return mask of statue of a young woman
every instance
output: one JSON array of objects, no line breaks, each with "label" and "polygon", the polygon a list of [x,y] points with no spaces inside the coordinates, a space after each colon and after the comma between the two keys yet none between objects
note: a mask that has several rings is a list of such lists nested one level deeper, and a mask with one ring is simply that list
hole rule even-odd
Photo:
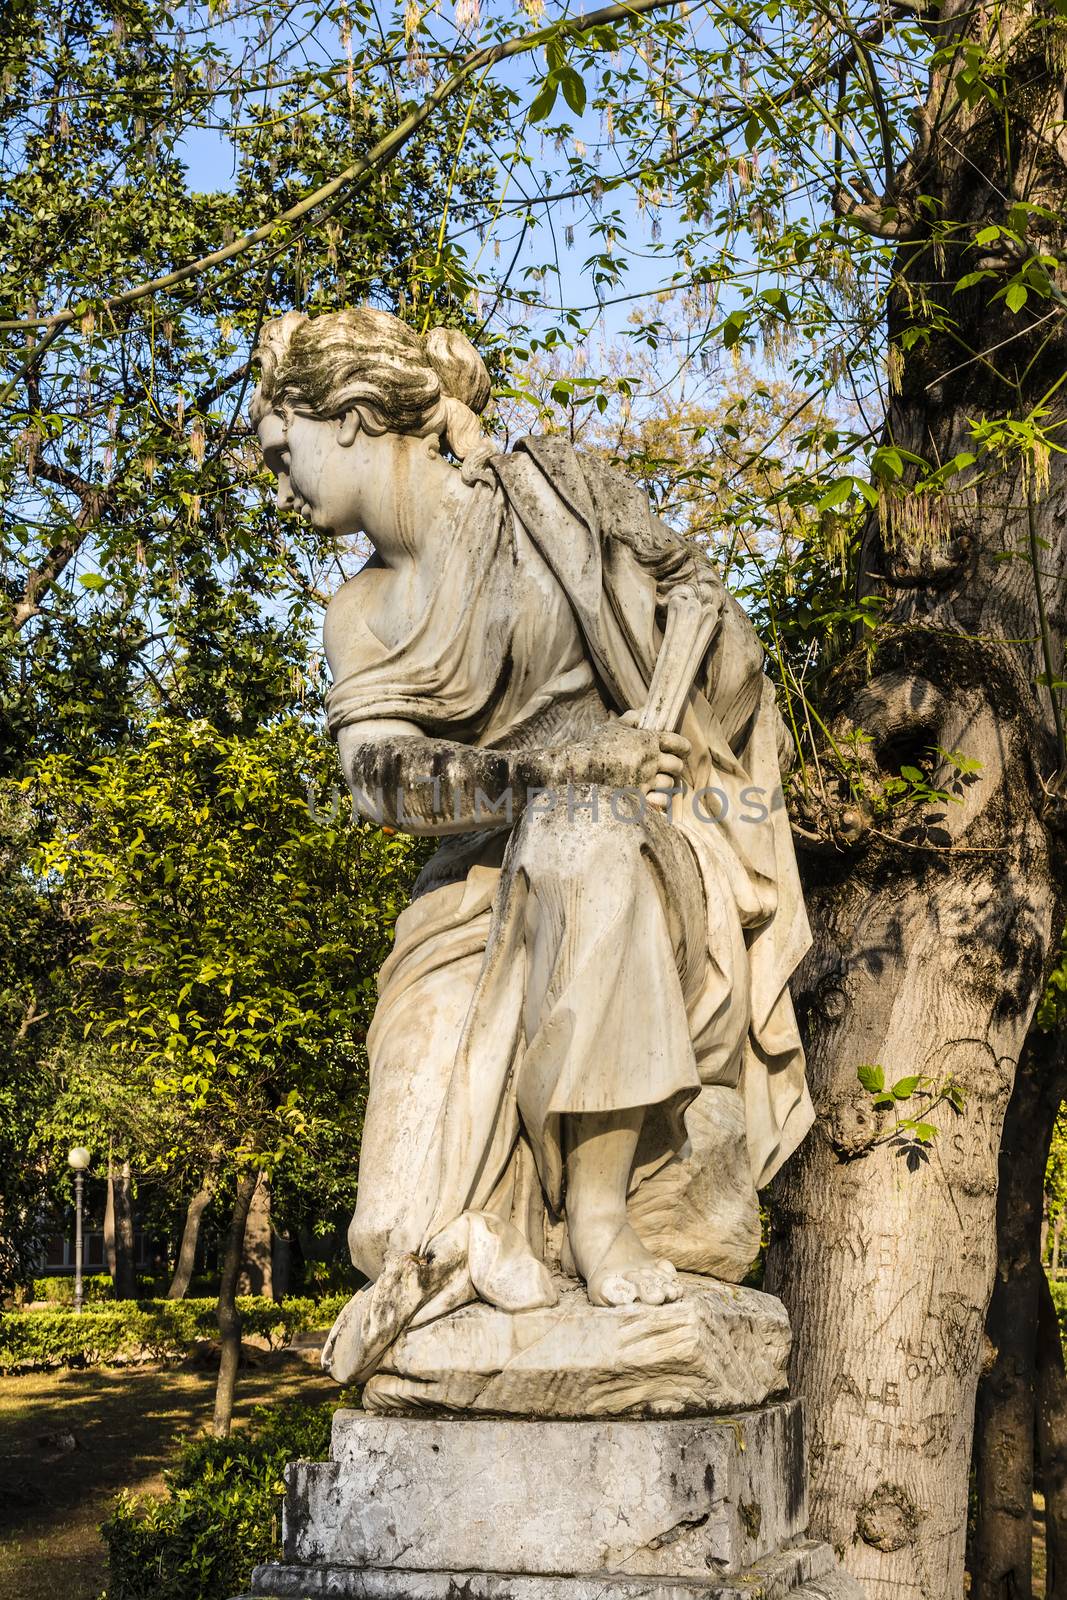
[{"label": "statue of a young woman", "polygon": [[[754,631],[705,559],[653,515],[643,494],[622,475],[557,438],[525,438],[508,454],[496,453],[476,420],[490,397],[487,370],[464,335],[441,328],[422,338],[390,315],[363,307],[310,319],[291,313],[265,329],[254,413],[265,458],[278,479],[278,503],[339,536],[365,532],[376,554],[329,604],[324,638],[334,680],[328,717],[357,807],[394,827],[443,839],[400,920],[369,1039],[370,1087],[350,1248],[372,1283],[342,1313],[323,1358],[342,1381],[367,1378],[402,1331],[476,1299],[511,1312],[554,1303],[560,1277],[580,1277],[594,1306],[673,1302],[684,1291],[675,1267],[715,1270],[714,1166],[702,1174],[707,1214],[642,1203],[665,1174],[691,1158],[701,1102],[736,1105],[747,1136],[744,1183],[765,1184],[802,1138],[812,1116],[787,982],[809,941],[778,773],[783,731]],[[666,669],[683,714],[658,731],[643,727],[641,714]],[[699,611],[680,662],[669,658],[673,596]]]}]

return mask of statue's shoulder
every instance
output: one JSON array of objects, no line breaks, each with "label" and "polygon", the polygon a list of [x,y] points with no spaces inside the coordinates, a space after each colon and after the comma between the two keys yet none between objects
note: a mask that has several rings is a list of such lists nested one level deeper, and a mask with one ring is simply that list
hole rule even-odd
[{"label": "statue's shoulder", "polygon": [[532,470],[539,472],[603,539],[616,539],[631,548],[638,557],[657,561],[668,553],[675,554],[688,548],[686,541],[657,517],[643,487],[620,467],[597,452],[574,447],[564,435],[529,435],[518,440],[511,451],[501,459],[502,476],[517,484]]}]

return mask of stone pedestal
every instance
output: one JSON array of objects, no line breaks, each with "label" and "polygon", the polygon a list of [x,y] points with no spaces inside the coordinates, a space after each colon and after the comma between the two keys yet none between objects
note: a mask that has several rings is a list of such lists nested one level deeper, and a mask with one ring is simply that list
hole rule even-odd
[{"label": "stone pedestal", "polygon": [[861,1589],[837,1570],[830,1548],[806,1540],[807,1506],[802,1412],[797,1402],[785,1401],[735,1415],[667,1420],[534,1420],[381,1416],[345,1410],[335,1416],[331,1461],[293,1463],[287,1470],[283,1562],[256,1569],[252,1595],[303,1600],[328,1596],[378,1600],[619,1600],[652,1597],[700,1600],[862,1600]]}]

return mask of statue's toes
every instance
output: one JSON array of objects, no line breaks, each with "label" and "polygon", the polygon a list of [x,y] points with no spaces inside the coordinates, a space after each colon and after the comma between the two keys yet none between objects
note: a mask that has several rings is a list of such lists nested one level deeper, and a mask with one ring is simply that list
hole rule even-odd
[{"label": "statue's toes", "polygon": [[681,1299],[683,1294],[683,1286],[679,1280],[674,1264],[665,1258],[657,1260],[657,1268],[662,1277],[664,1289],[664,1299],[668,1302],[675,1302]]},{"label": "statue's toes", "polygon": [[589,1286],[590,1297],[594,1304],[605,1306],[623,1306],[635,1303],[640,1297],[638,1288],[631,1274],[617,1273],[608,1273],[602,1278],[595,1280]]},{"label": "statue's toes", "polygon": [[677,1301],[681,1297],[682,1289],[673,1266],[668,1262],[660,1262],[654,1267],[643,1268],[628,1275],[636,1286],[639,1299],[645,1304],[656,1305]]}]

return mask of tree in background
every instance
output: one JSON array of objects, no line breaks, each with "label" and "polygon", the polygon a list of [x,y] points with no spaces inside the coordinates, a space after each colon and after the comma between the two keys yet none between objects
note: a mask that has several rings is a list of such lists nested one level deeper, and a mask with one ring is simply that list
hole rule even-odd
[{"label": "tree in background", "polygon": [[[444,208],[465,224],[483,216],[490,183],[484,158],[451,160],[458,110],[450,106],[375,186],[341,194],[328,215],[287,231],[284,249],[256,262],[242,257],[208,289],[193,280],[120,312],[85,310],[69,333],[48,344],[21,341],[26,370],[9,391],[0,459],[0,534],[7,616],[0,684],[0,760],[16,771],[28,750],[105,748],[128,736],[137,703],[210,719],[220,730],[250,728],[298,695],[307,663],[306,606],[316,598],[315,574],[339,552],[294,519],[278,519],[268,476],[249,445],[243,411],[249,391],[249,350],[261,320],[295,304],[314,309],[348,298],[404,307],[423,247]],[[5,13],[0,80],[0,305],[31,315],[89,282],[105,296],[136,278],[156,276],[300,201],[379,138],[396,114],[387,82],[365,73],[356,84],[308,67],[304,36],[279,46],[277,21],[266,6],[241,9],[235,34],[202,7],[172,11],[157,0],[93,0],[62,8],[20,0]],[[218,187],[201,191],[190,183],[183,141],[195,132],[217,144]],[[312,97],[296,100],[284,81],[295,56]],[[446,263],[441,266],[442,316],[456,315]],[[234,132],[228,150],[215,133],[223,104]],[[482,122],[492,123],[494,100],[486,93]]]},{"label": "tree in background", "polygon": [[235,1299],[248,1209],[258,1174],[283,1174],[291,1161],[340,1164],[350,1194],[365,1098],[364,1034],[373,1006],[375,975],[390,945],[394,919],[406,900],[420,850],[411,840],[349,821],[338,796],[332,748],[305,723],[291,717],[242,736],[221,734],[206,723],[170,718],[152,722],[138,746],[100,759],[87,772],[70,756],[47,756],[33,769],[29,789],[44,820],[37,869],[75,901],[90,935],[74,964],[75,1006],[94,1051],[79,1053],[66,1094],[119,1130],[138,1171],[175,1175],[187,1193],[209,1169],[231,1194],[231,1210],[222,1257],[219,1314],[222,1355],[215,1419],[216,1433],[228,1431],[241,1335]]},{"label": "tree in background", "polygon": [[52,1198],[52,1170],[37,1136],[52,1110],[52,1098],[47,1078],[36,1069],[42,1053],[62,1029],[62,1016],[71,994],[59,969],[76,942],[75,931],[61,904],[40,892],[31,867],[36,835],[35,820],[25,795],[12,784],[0,782],[0,1137],[0,1296],[7,1297],[31,1277],[41,1258],[44,1231]]},{"label": "tree in background", "polygon": [[[44,1217],[69,1197],[65,1140],[116,1151],[116,1185],[124,1195],[123,1155],[178,1136],[156,1103],[146,1131],[143,1096],[113,1079],[105,1095],[96,1044],[68,1025],[70,951],[91,929],[94,905],[72,907],[64,886],[34,878],[26,863],[41,819],[29,811],[17,781],[44,752],[63,754],[78,772],[137,747],[155,715],[203,719],[223,737],[251,733],[276,716],[320,703],[316,630],[321,570],[350,556],[273,509],[273,487],[247,437],[248,353],[261,319],[296,303],[320,307],[347,293],[402,310],[442,208],[467,224],[484,212],[488,174],[480,154],[454,162],[444,152],[462,115],[451,107],[371,193],[350,192],[310,229],[295,228],[270,263],[242,259],[209,294],[193,282],[128,313],[84,311],[68,338],[33,343],[34,360],[4,396],[8,409],[0,457],[0,548],[6,616],[0,680],[0,768],[6,817],[21,818],[6,846],[0,905],[11,975],[0,1012],[0,1083],[13,1149],[4,1174],[3,1233],[9,1242],[5,1289],[33,1272]],[[18,1],[5,10],[0,43],[0,302],[17,316],[53,302],[88,275],[108,292],[255,224],[264,211],[298,204],[332,169],[372,145],[395,114],[387,84],[308,67],[307,33],[284,38],[266,6],[237,16],[233,29],[214,12],[129,0],[56,7]],[[192,133],[214,141],[223,104],[235,133],[228,159],[205,186],[190,181],[185,143]],[[171,1184],[202,1192],[216,1155],[197,1150],[200,1173],[168,1167]],[[167,1216],[158,1163],[134,1171],[142,1196]],[[460,316],[445,258],[439,273],[443,316]],[[312,105],[294,102],[286,74],[312,91]]]}]

